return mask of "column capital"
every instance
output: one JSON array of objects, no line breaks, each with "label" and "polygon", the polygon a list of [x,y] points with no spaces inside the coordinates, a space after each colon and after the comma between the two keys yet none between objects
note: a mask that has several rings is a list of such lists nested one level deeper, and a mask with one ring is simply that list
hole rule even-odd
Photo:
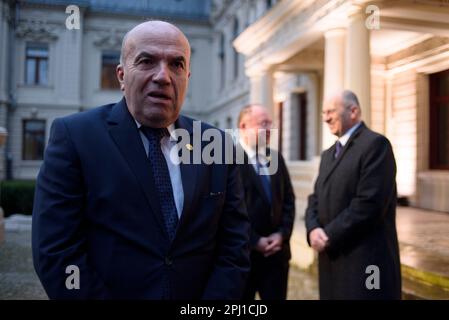
[{"label": "column capital", "polygon": [[354,19],[358,18],[363,17],[365,16],[365,12],[364,10],[365,8],[366,7],[361,4],[353,4],[348,8],[347,13],[347,17],[350,19]]},{"label": "column capital", "polygon": [[334,27],[336,28],[331,28],[324,31],[324,37],[326,38],[330,38],[344,36],[346,35],[346,28],[342,27]]},{"label": "column capital", "polygon": [[245,72],[248,77],[251,78],[257,78],[262,77],[266,75],[271,73],[270,67],[265,64],[261,63],[257,63],[259,64],[256,64],[246,68]]}]

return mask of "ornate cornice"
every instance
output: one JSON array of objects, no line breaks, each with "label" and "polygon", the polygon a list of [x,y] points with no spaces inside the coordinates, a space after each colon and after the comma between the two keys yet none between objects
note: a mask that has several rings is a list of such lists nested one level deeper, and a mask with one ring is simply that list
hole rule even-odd
[{"label": "ornate cornice", "polygon": [[96,32],[94,40],[94,45],[102,49],[118,50],[121,48],[122,40],[126,32],[113,29],[109,30],[105,30]]},{"label": "ornate cornice", "polygon": [[286,0],[281,2],[260,19],[255,22],[239,35],[233,44],[237,51],[245,55],[251,55],[255,52],[259,52],[267,47],[272,47],[278,44],[283,44],[289,41],[292,37],[297,38],[298,33],[302,32],[321,19],[333,12],[338,8],[345,4],[348,0],[319,0],[315,1],[307,0],[302,1]]},{"label": "ornate cornice", "polygon": [[389,67],[389,69],[396,67],[400,65],[412,62],[434,54],[440,51],[446,50],[449,45],[449,38],[443,37],[433,37],[420,43],[410,46],[410,47],[393,54],[387,57],[387,64]]},{"label": "ornate cornice", "polygon": [[58,35],[55,31],[54,27],[49,24],[45,21],[31,20],[27,20],[19,23],[19,24],[16,30],[16,37],[21,38],[28,40],[35,41],[44,41],[48,42],[58,40]]}]

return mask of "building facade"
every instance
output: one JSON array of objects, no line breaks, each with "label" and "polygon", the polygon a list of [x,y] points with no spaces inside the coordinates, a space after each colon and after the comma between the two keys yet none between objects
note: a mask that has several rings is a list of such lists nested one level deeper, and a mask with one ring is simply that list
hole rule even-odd
[{"label": "building facade", "polygon": [[[158,18],[173,22],[185,32],[192,45],[192,75],[183,113],[208,122],[220,128],[235,128],[239,110],[249,102],[262,103],[270,110],[281,136],[275,143],[288,161],[297,199],[297,217],[292,243],[295,263],[307,267],[313,260],[313,255],[305,242],[303,217],[307,197],[310,193],[317,174],[320,153],[335,141],[321,121],[321,107],[324,96],[338,90],[351,89],[359,96],[364,120],[372,129],[387,136],[393,144],[398,170],[397,180],[399,197],[413,206],[449,213],[449,41],[449,2],[442,0],[414,0],[376,1],[354,0],[146,0],[122,1],[102,0],[54,1],[38,0],[16,1],[1,0],[0,6],[0,125],[7,128],[9,137],[0,166],[3,176],[16,179],[34,179],[38,171],[51,124],[54,118],[119,100],[121,96],[114,74],[123,35],[134,25],[149,18]],[[68,29],[65,22],[73,11],[65,12],[71,3],[80,9],[80,29]]]}]

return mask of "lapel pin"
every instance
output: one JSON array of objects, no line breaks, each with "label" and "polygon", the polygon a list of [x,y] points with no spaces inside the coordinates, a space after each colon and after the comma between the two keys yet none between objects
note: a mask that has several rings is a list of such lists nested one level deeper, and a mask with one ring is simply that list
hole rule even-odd
[{"label": "lapel pin", "polygon": [[190,144],[186,144],[186,148],[190,151],[194,150],[193,149],[193,146]]}]

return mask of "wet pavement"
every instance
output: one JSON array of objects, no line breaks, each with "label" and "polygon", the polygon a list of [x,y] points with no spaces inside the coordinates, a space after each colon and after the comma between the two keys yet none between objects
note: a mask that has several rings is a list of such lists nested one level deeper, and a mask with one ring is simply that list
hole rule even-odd
[{"label": "wet pavement", "polygon": [[[9,217],[6,222],[6,228],[5,241],[0,246],[0,300],[42,300],[48,298],[35,272],[32,264],[31,241],[31,227],[29,218],[17,216],[13,222]],[[288,299],[295,300],[310,300],[318,298],[318,293],[316,277],[293,266],[290,270],[289,277]]]},{"label": "wet pavement", "polygon": [[406,298],[444,299],[449,300],[449,214],[445,213],[407,207],[399,207],[397,213],[397,227],[400,246],[400,251],[402,268],[403,290]]},{"label": "wet pavement", "polygon": [[[401,259],[405,298],[412,299],[416,298],[449,299],[449,214],[406,207],[399,207],[397,213],[397,227],[401,250]],[[30,217],[16,216],[14,219],[7,218],[5,240],[0,246],[0,300],[9,299],[48,299],[33,269],[31,251],[31,230]],[[290,270],[288,292],[288,300],[311,300],[318,299],[317,275],[292,266]]]},{"label": "wet pavement", "polygon": [[6,230],[5,237],[5,241],[0,246],[0,300],[37,300],[48,299],[46,294],[34,270],[32,262],[31,243],[31,228],[26,228],[26,223],[16,224],[11,227],[7,223],[6,227],[12,229]]},{"label": "wet pavement", "polygon": [[436,273],[449,278],[449,214],[412,208],[398,208],[397,223],[398,236],[401,244],[401,262],[404,264]]}]

